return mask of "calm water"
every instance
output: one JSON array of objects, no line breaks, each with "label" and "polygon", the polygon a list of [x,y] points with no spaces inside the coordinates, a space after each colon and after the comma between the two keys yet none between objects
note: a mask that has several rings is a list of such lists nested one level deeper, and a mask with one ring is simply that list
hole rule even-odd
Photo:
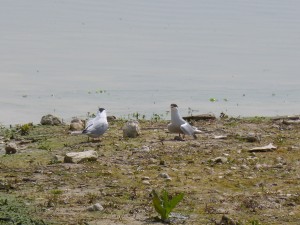
[{"label": "calm water", "polygon": [[[177,103],[183,114],[187,114],[191,108],[194,114],[211,112],[218,115],[221,111],[233,116],[274,115],[291,115],[300,113],[300,62],[300,0],[226,0],[191,0],[187,1],[165,0],[144,1],[140,0],[123,1],[77,0],[44,1],[36,0],[2,0],[0,10],[0,25],[1,29],[0,46],[0,76],[1,80],[0,97],[0,124],[12,124],[30,122],[38,123],[43,114],[53,113],[69,121],[73,116],[85,116],[87,112],[95,112],[98,106],[105,107],[110,115],[126,117],[134,112],[138,112],[150,118],[154,113],[161,114],[168,118],[167,111],[171,103]],[[217,102],[210,102],[209,98],[216,98]]]}]

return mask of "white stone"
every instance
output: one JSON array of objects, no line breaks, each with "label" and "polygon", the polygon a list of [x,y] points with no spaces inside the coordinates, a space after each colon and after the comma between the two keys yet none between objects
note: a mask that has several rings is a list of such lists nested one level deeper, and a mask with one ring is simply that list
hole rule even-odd
[{"label": "white stone", "polygon": [[134,138],[140,135],[140,129],[138,121],[132,121],[134,120],[130,121],[129,121],[124,125],[123,130],[123,137],[126,138]]},{"label": "white stone", "polygon": [[81,163],[87,161],[96,161],[98,157],[98,155],[96,151],[92,150],[87,150],[89,151],[78,152],[74,152],[66,153],[64,160],[65,163]]},{"label": "white stone", "polygon": [[104,207],[99,203],[97,203],[87,208],[88,211],[100,211],[104,210]]}]

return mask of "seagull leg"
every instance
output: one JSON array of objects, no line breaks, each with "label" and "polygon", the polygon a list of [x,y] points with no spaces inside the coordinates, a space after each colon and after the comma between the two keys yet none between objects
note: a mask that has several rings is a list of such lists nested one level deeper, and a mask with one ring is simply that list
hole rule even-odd
[{"label": "seagull leg", "polygon": [[175,136],[174,139],[177,141],[184,141],[184,133],[182,138],[180,133],[179,132],[179,136]]}]

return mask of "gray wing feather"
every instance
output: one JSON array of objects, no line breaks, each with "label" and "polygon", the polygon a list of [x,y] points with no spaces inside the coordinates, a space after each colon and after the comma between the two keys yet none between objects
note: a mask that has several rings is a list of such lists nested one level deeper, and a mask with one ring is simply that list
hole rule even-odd
[{"label": "gray wing feather", "polygon": [[195,131],[193,127],[189,124],[187,122],[183,124],[180,126],[180,128],[184,134],[189,135],[194,135]]}]

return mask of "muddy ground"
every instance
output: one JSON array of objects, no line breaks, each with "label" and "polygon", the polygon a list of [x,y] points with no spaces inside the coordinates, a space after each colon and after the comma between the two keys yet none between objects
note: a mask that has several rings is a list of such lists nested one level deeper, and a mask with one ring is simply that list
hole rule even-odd
[{"label": "muddy ground", "polygon": [[[35,125],[22,132],[17,127],[0,129],[0,224],[129,224],[161,224],[155,217],[159,215],[153,209],[151,192],[154,188],[159,192],[166,189],[171,197],[179,193],[184,193],[184,198],[175,208],[170,224],[218,224],[224,214],[231,219],[231,224],[281,224],[300,225],[300,125],[297,120],[278,118],[255,118],[229,118],[197,121],[193,124],[204,131],[196,140],[187,136],[183,142],[174,140],[175,134],[167,133],[166,127],[169,121],[140,121],[141,134],[138,138],[123,139],[122,128],[126,120],[117,120],[110,122],[110,128],[100,141],[91,141],[85,136],[69,135],[69,125],[53,126]],[[86,150],[95,150],[98,154],[97,160],[75,164],[62,162],[61,158],[68,152],[78,152]],[[9,142],[17,143],[17,152],[13,154],[5,154],[5,145]],[[253,148],[267,146],[270,142],[277,148],[263,151],[248,151]],[[88,211],[88,207],[100,202],[104,209],[99,211]],[[169,180],[162,176],[163,172],[169,175]]]}]

